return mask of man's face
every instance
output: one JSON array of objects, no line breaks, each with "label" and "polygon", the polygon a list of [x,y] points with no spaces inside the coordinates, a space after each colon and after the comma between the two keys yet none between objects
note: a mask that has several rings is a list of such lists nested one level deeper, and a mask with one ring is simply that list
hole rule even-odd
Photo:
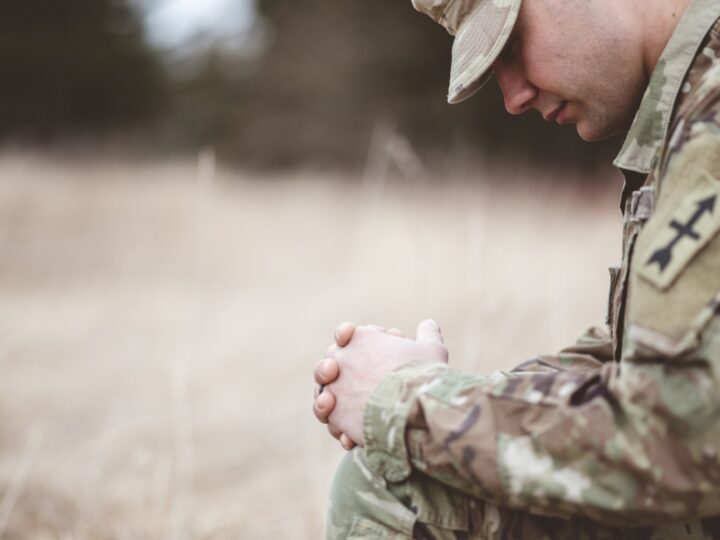
[{"label": "man's face", "polygon": [[537,109],[546,120],[561,123],[574,123],[581,138],[588,141],[599,140],[627,130],[640,103],[647,81],[642,62],[641,49],[637,34],[622,15],[622,9],[605,0],[524,0],[515,28],[505,49],[492,67],[503,92],[507,111],[515,115],[531,109]]}]

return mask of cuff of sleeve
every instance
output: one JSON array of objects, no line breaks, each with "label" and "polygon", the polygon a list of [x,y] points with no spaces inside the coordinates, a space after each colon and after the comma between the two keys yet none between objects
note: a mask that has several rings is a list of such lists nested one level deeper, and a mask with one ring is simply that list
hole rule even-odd
[{"label": "cuff of sleeve", "polygon": [[398,482],[408,478],[411,468],[405,436],[407,419],[417,396],[415,391],[418,385],[411,382],[421,377],[425,381],[430,373],[447,369],[446,365],[435,362],[417,361],[402,367],[386,376],[370,397],[364,412],[364,432],[366,456],[369,464],[373,470],[391,482]]}]

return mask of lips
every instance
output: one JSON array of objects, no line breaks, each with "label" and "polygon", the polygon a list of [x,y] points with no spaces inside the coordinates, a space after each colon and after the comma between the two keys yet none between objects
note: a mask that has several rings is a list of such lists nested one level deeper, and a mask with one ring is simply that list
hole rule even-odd
[{"label": "lips", "polygon": [[567,104],[568,103],[564,101],[555,109],[551,111],[547,114],[543,116],[546,121],[556,121],[558,117]]}]

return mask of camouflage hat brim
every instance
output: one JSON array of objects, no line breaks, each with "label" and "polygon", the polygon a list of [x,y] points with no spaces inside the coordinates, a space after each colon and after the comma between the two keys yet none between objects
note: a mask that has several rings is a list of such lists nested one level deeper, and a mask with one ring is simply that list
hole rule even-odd
[{"label": "camouflage hat brim", "polygon": [[503,49],[512,31],[520,9],[521,0],[486,0],[479,3],[472,13],[465,17],[456,34],[452,51],[452,59],[448,103],[455,104],[469,98],[481,88],[490,78],[492,74],[490,68]]}]

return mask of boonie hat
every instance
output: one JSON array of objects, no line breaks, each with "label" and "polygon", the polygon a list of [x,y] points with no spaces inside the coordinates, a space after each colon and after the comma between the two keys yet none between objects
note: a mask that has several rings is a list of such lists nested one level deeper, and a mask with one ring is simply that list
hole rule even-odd
[{"label": "boonie hat", "polygon": [[452,50],[452,58],[448,102],[452,104],[461,102],[476,93],[491,77],[490,67],[503,49],[514,26],[522,0],[412,0],[415,9],[428,15],[455,37]]}]

